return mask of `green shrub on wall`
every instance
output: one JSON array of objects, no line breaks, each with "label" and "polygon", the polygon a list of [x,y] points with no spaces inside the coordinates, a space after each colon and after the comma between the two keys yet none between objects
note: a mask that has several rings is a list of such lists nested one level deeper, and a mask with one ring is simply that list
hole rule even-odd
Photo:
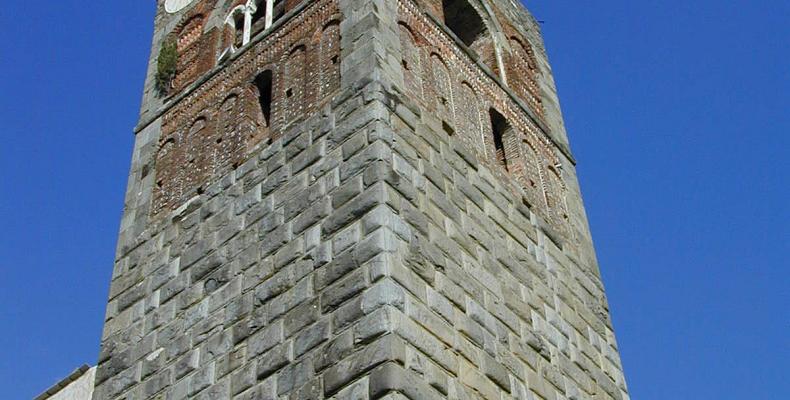
[{"label": "green shrub on wall", "polygon": [[172,87],[172,82],[176,74],[178,54],[175,40],[169,39],[163,43],[158,56],[157,61],[156,88],[160,95],[167,95]]}]

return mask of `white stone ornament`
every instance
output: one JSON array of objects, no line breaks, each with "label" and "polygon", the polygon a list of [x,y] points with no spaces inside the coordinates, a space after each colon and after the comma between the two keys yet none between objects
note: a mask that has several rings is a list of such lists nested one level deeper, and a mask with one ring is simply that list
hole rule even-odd
[{"label": "white stone ornament", "polygon": [[175,13],[181,10],[191,3],[194,0],[165,0],[165,10],[169,13]]}]

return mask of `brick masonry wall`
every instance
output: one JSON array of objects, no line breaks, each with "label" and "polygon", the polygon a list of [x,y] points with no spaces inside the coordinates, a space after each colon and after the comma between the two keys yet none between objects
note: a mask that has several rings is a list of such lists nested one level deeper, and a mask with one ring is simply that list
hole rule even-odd
[{"label": "brick masonry wall", "polygon": [[[134,152],[105,322],[94,399],[628,399],[628,394],[571,159],[529,114],[502,82],[478,73],[470,86],[507,117],[521,135],[529,132],[545,146],[543,155],[561,163],[568,217],[567,232],[558,234],[544,208],[524,205],[528,195],[518,176],[504,172],[485,149],[461,138],[470,133],[453,121],[451,136],[440,110],[413,91],[433,92],[424,75],[409,73],[402,60],[409,58],[402,30],[406,0],[325,0],[339,11],[340,83],[329,99],[265,142],[245,147],[238,164],[205,180],[204,187],[161,213],[152,212],[157,197],[158,155],[164,137],[194,118],[191,108],[223,104],[224,86],[212,84],[238,78],[232,71],[248,69],[251,75],[261,65],[242,62],[259,51],[243,52],[229,68],[212,73],[216,80],[202,78],[170,107],[146,95]],[[160,14],[156,36],[165,37],[162,28],[176,26]],[[460,58],[448,75],[451,83],[460,65],[475,66]],[[410,20],[428,24],[431,17],[416,12]],[[550,105],[546,110],[546,124],[557,117]],[[437,34],[425,25],[417,34]]]},{"label": "brick masonry wall", "polygon": [[[336,5],[330,1],[318,1],[308,7],[266,38],[250,45],[250,49],[231,61],[218,72],[167,111],[163,117],[163,129],[154,166],[157,182],[154,193],[153,215],[174,209],[246,159],[250,152],[280,136],[294,123],[325,105],[339,86],[339,60],[339,15]],[[255,84],[256,77],[263,71],[270,71],[272,76],[270,114],[267,118],[261,112],[258,99],[260,94]],[[209,40],[214,36],[209,33],[202,40]],[[209,51],[208,58],[213,59],[214,51]],[[192,21],[195,17],[188,15],[186,21]]]}]

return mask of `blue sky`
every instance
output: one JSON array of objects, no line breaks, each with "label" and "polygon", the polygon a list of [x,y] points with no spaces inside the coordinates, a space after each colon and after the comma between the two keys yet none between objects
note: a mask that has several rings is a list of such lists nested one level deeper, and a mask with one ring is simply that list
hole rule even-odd
[{"label": "blue sky", "polygon": [[[579,173],[632,397],[637,400],[694,399],[790,399],[790,345],[789,180],[790,78],[790,1],[660,1],[528,1],[543,26],[572,147],[579,162]],[[0,311],[0,384],[7,399],[31,398],[83,363],[95,364],[136,120],[152,31],[154,1],[111,1],[88,5],[85,1],[62,0],[31,8],[29,1],[5,0],[0,10],[0,101]]]}]

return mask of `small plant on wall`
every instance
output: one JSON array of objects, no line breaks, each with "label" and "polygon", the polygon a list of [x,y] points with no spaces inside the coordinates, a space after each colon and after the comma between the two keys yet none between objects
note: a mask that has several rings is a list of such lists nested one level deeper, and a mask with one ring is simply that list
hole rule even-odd
[{"label": "small plant on wall", "polygon": [[170,39],[166,39],[162,45],[157,60],[156,87],[157,92],[161,95],[167,95],[172,88],[172,83],[177,71],[178,53],[175,40]]}]

